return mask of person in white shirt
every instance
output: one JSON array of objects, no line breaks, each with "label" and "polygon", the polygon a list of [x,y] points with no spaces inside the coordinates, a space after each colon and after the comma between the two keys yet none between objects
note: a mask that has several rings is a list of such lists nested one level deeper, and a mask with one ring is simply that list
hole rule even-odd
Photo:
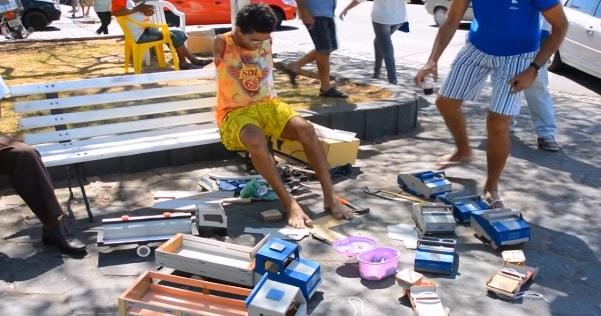
[{"label": "person in white shirt", "polygon": [[[397,84],[396,67],[394,53],[394,48],[391,40],[391,36],[403,23],[407,22],[405,0],[374,0],[371,15],[375,36],[374,42],[375,60],[373,78],[379,78],[383,60],[386,66],[388,81],[392,84]],[[343,20],[349,10],[366,0],[353,0],[340,14],[340,19]]]},{"label": "person in white shirt", "polygon": [[[132,0],[111,0],[111,6],[112,12],[114,16],[128,16],[132,19],[141,22],[149,22],[149,16],[154,15],[154,6],[146,4],[142,1],[137,3]],[[180,62],[180,69],[184,70],[201,68],[206,65],[212,62],[210,59],[205,60],[199,59],[192,55],[184,44],[188,37],[183,31],[171,29],[170,35]],[[129,28],[137,43],[143,43],[155,41],[162,39],[162,32],[156,28],[142,28],[132,23],[129,23]]]}]

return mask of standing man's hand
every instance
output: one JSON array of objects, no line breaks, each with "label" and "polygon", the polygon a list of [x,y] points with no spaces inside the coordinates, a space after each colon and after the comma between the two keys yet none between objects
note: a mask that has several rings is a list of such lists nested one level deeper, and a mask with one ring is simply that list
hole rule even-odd
[{"label": "standing man's hand", "polygon": [[304,25],[305,24],[308,28],[312,28],[315,22],[315,20],[313,16],[307,11],[305,11],[305,12],[301,14],[301,19]]},{"label": "standing man's hand", "polygon": [[515,93],[516,92],[522,91],[528,88],[532,85],[535,80],[537,76],[537,70],[532,67],[526,68],[526,70],[519,74],[510,81],[511,87],[511,91]]},{"label": "standing man's hand", "polygon": [[347,15],[348,11],[347,9],[344,9],[339,15],[340,20],[344,20],[345,16]]},{"label": "standing man's hand", "polygon": [[433,77],[435,81],[438,79],[437,67],[437,63],[432,61],[428,61],[417,73],[415,77],[415,81],[416,85],[421,86],[425,79],[428,75],[432,74]]}]

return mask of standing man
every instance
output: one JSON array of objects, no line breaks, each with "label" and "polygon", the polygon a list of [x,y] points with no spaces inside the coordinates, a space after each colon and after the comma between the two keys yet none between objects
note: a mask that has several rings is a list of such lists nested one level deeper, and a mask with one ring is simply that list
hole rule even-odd
[{"label": "standing man", "polygon": [[[465,118],[461,109],[464,100],[475,100],[490,74],[493,87],[487,121],[488,146],[487,151],[487,177],[484,187],[484,198],[493,207],[504,207],[498,188],[498,183],[508,157],[510,147],[509,128],[511,117],[519,113],[521,92],[531,86],[537,76],[540,69],[558,48],[565,35],[568,25],[562,6],[558,0],[471,0],[474,12],[474,17],[468,37],[468,42],[458,54],[436,100],[436,105],[452,135],[456,145],[456,150],[453,154],[445,156],[438,163],[439,168],[443,168],[471,161],[472,151],[469,144]],[[437,80],[437,62],[456,31],[469,4],[470,0],[453,0],[445,22],[440,27],[428,61],[418,72],[415,79],[416,84],[422,84],[427,75],[431,75]],[[547,41],[540,47],[540,12],[551,25],[552,31]]]},{"label": "standing man", "polygon": [[[536,133],[538,149],[552,152],[556,152],[561,149],[555,138],[556,126],[552,100],[549,90],[548,68],[546,63],[540,70],[534,82],[524,93],[530,113],[530,117]],[[550,33],[550,26],[544,19],[541,34],[541,41],[544,42],[548,37]],[[517,123],[514,117],[513,124]]]},{"label": "standing man", "polygon": [[316,61],[321,84],[319,96],[323,97],[342,98],[346,98],[346,95],[330,85],[330,66],[329,62],[330,54],[338,48],[334,18],[334,13],[336,5],[336,0],[297,0],[299,15],[309,32],[316,49],[311,51],[295,62],[289,64],[284,71],[289,75],[292,84],[296,86],[296,77],[298,72],[304,65]]}]

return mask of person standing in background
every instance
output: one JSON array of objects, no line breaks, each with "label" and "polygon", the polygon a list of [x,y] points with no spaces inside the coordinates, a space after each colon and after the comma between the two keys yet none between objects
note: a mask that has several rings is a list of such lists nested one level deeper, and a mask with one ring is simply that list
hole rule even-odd
[{"label": "person standing in background", "polygon": [[[397,78],[393,44],[391,40],[391,36],[395,31],[399,29],[400,25],[407,21],[405,1],[399,0],[374,0],[371,15],[372,22],[375,35],[374,44],[375,60],[373,78],[379,78],[383,60],[385,62],[388,80],[392,84],[397,84]],[[349,10],[367,0],[352,0],[343,11],[338,15],[343,21]]]},{"label": "person standing in background", "polygon": [[95,0],[94,5],[94,9],[100,20],[101,24],[96,33],[99,34],[108,34],[108,26],[111,22],[111,0]]}]

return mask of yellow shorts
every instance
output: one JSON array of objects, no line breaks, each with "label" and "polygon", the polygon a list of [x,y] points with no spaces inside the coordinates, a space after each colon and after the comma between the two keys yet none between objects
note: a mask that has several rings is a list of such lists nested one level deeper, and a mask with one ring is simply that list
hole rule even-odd
[{"label": "yellow shorts", "polygon": [[221,141],[228,150],[234,151],[247,150],[240,139],[240,133],[243,127],[249,124],[255,125],[261,129],[265,135],[270,136],[281,137],[280,136],[289,120],[299,114],[287,104],[277,99],[273,99],[256,103],[233,111],[228,114],[220,127]]}]

